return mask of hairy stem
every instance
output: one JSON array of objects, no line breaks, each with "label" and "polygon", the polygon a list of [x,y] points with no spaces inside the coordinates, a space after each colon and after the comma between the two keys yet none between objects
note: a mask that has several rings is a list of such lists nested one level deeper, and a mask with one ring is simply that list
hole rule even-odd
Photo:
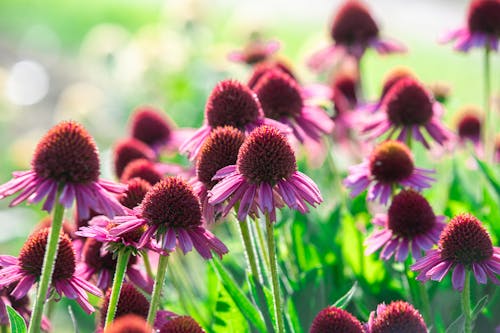
[{"label": "hairy stem", "polygon": [[168,260],[168,256],[160,255],[160,256],[156,278],[154,285],[153,292],[147,318],[147,323],[152,326],[153,326],[160,301],[162,288],[165,278]]},{"label": "hairy stem", "polygon": [[282,304],[280,296],[280,290],[279,285],[277,261],[276,252],[276,246],[274,238],[274,233],[273,224],[270,220],[268,212],[266,214],[266,225],[267,239],[270,262],[271,278],[272,286],[273,300],[277,330],[278,333],[284,333],[284,328],[283,313]]},{"label": "hairy stem", "polygon": [[105,323],[105,327],[107,327],[113,322],[118,304],[120,295],[120,293],[128,263],[131,254],[130,250],[124,247],[119,250],[112,288],[110,297],[109,304],[107,311]]}]

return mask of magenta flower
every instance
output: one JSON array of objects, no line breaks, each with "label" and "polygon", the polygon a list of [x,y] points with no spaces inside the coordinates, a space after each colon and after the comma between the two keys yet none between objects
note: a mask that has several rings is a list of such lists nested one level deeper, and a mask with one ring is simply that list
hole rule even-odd
[{"label": "magenta flower", "polygon": [[309,330],[309,333],[327,333],[331,332],[354,333],[364,333],[363,327],[359,321],[353,315],[346,311],[342,309],[332,306],[330,306],[320,311],[316,316],[313,321]]},{"label": "magenta flower", "polygon": [[364,160],[361,164],[354,166],[349,169],[349,175],[344,181],[344,185],[351,190],[351,196],[355,197],[369,187],[367,199],[371,201],[379,200],[383,205],[387,203],[395,186],[409,187],[418,190],[430,187],[431,183],[434,179],[429,176],[433,171],[415,167],[413,161],[410,150],[403,144],[397,141],[385,141],[377,146],[373,151],[368,159]]},{"label": "magenta flower", "polygon": [[417,192],[410,190],[403,190],[393,198],[387,214],[379,214],[374,217],[373,222],[378,228],[366,239],[365,244],[367,248],[365,252],[368,255],[373,253],[379,249],[383,248],[380,255],[381,259],[388,260],[394,255],[396,261],[402,262],[405,261],[410,250],[413,257],[417,259],[421,257],[421,251],[426,251],[432,248],[432,246],[438,242],[441,232],[445,226],[445,216],[436,216],[427,200]]},{"label": "magenta flower", "polygon": [[[0,287],[5,287],[17,282],[16,287],[12,290],[11,294],[14,298],[19,299],[25,296],[40,277],[44,258],[48,235],[50,228],[46,228],[32,234],[25,243],[22,248],[18,258],[6,255],[0,256],[0,264],[2,268],[0,271]],[[93,285],[81,278],[76,271],[76,263],[75,254],[70,238],[65,234],[61,234],[60,238],[58,254],[55,262],[51,285],[56,290],[59,295],[64,295],[71,299],[75,299],[88,314],[93,313],[94,309],[88,300],[86,291],[97,296],[102,296],[101,291]]]},{"label": "magenta flower", "polygon": [[277,127],[285,131],[289,130],[285,126],[276,121],[264,117],[261,105],[255,93],[251,91],[248,87],[234,80],[225,80],[217,84],[208,99],[205,110],[205,124],[189,139],[184,142],[180,148],[180,153],[188,153],[189,159],[195,159],[199,152],[203,143],[209,135],[211,131],[217,127],[228,126],[234,127],[245,133],[249,133],[255,128],[261,125],[266,124]]},{"label": "magenta flower", "polygon": [[[115,320],[131,314],[138,316],[146,320],[150,303],[147,298],[130,283],[124,282],[121,288],[118,303],[116,307]],[[99,313],[99,322],[101,329],[105,326],[105,321],[110,301],[111,289],[108,289],[104,297]]]},{"label": "magenta flower", "polygon": [[91,210],[110,216],[124,213],[123,208],[116,199],[116,194],[122,193],[127,187],[100,179],[98,150],[93,139],[81,125],[74,122],[62,122],[55,126],[41,139],[36,148],[32,161],[32,169],[28,171],[18,171],[13,173],[13,179],[0,186],[0,199],[13,195],[18,192],[22,192],[11,202],[10,207],[25,201],[31,204],[40,202],[44,199],[43,209],[50,212],[55,204],[57,191],[60,190],[59,203],[68,208],[76,201],[77,211],[80,218],[88,217]]},{"label": "magenta flower", "polygon": [[244,48],[244,49],[231,52],[228,56],[228,59],[234,62],[246,63],[248,65],[254,65],[265,61],[269,59],[274,53],[278,51],[280,47],[280,42],[272,40],[270,41],[264,41],[257,37],[253,37],[248,43]]},{"label": "magenta flower", "polygon": [[144,180],[153,185],[160,181],[163,177],[162,173],[159,172],[154,162],[144,159],[136,159],[127,164],[121,175],[120,180],[122,183],[126,183],[132,179],[139,178]]},{"label": "magenta flower", "polygon": [[311,57],[308,63],[309,67],[314,70],[320,71],[328,67],[336,57],[345,54],[349,55],[359,60],[363,55],[367,48],[371,47],[381,54],[387,54],[397,52],[405,52],[406,48],[401,44],[397,42],[381,38],[379,34],[379,28],[368,9],[362,2],[355,0],[347,0],[341,6],[334,17],[330,32],[333,44],[324,49],[320,50]]},{"label": "magenta flower", "polygon": [[386,305],[383,303],[378,305],[376,312],[374,311],[370,314],[369,321],[365,325],[365,329],[366,333],[391,333],[395,332],[418,333],[427,333],[428,330],[421,314],[409,303],[402,301],[396,301]]},{"label": "magenta flower", "polygon": [[259,64],[254,67],[252,74],[247,83],[248,87],[253,90],[261,77],[269,71],[274,70],[279,70],[287,74],[294,79],[296,79],[296,77],[292,70],[288,64],[282,61],[268,61]]},{"label": "magenta flower", "polygon": [[128,314],[120,317],[113,321],[107,328],[105,333],[151,333],[153,330],[147,323],[143,317],[133,314]]},{"label": "magenta flower", "polygon": [[314,142],[320,142],[322,135],[331,133],[333,129],[333,122],[322,108],[311,103],[306,97],[311,91],[306,92],[297,82],[297,81],[281,70],[269,70],[259,79],[253,89],[259,98],[263,110],[266,117],[276,120],[290,127],[294,136],[299,142],[303,143],[307,140]]},{"label": "magenta flower", "polygon": [[467,142],[471,142],[477,149],[481,144],[482,118],[481,112],[478,108],[471,106],[468,107],[464,108],[459,112],[459,115],[457,125],[457,131],[459,143],[464,144]]},{"label": "magenta flower", "polygon": [[245,137],[243,133],[234,127],[227,126],[223,127],[219,127],[212,131],[210,135],[204,143],[200,151],[196,166],[196,177],[190,182],[196,195],[200,198],[203,217],[207,224],[214,223],[217,218],[221,215],[223,208],[222,204],[213,205],[209,204],[208,192],[216,185],[218,181],[213,179],[217,171],[227,166],[236,164],[240,146],[243,144]]},{"label": "magenta flower", "polygon": [[471,214],[461,214],[454,217],[444,229],[441,234],[437,249],[431,250],[427,252],[426,256],[418,260],[410,269],[421,272],[416,279],[424,282],[430,279],[436,281],[441,281],[450,270],[453,270],[452,277],[452,282],[454,289],[461,291],[464,286],[466,270],[471,270],[473,273],[477,282],[486,285],[488,277],[496,284],[500,284],[500,282],[495,275],[500,274],[500,248],[493,247],[491,239],[488,233],[479,220]]},{"label": "magenta flower", "polygon": [[194,194],[193,189],[183,179],[174,177],[166,177],[151,188],[140,205],[130,215],[115,217],[111,222],[118,225],[110,229],[110,235],[115,236],[120,236],[131,232],[145,230],[139,240],[138,248],[143,248],[152,239],[156,240],[153,245],[155,250],[161,253],[172,251],[178,246],[185,253],[191,251],[193,247],[198,251],[203,258],[208,259],[212,258],[211,250],[215,251],[220,257],[229,251],[225,245],[210,232],[204,228],[201,213],[201,209],[198,197]]},{"label": "magenta flower", "polygon": [[498,51],[499,40],[500,36],[500,0],[473,0],[470,4],[467,19],[467,25],[458,29],[452,30],[445,34],[440,41],[444,43],[455,41],[454,48],[459,51],[466,52],[474,47],[485,48],[492,50]]},{"label": "magenta flower", "polygon": [[400,141],[407,142],[412,138],[422,143],[426,148],[430,148],[428,141],[424,136],[422,130],[423,128],[438,144],[442,145],[450,139],[451,135],[448,130],[444,128],[439,119],[443,112],[441,105],[433,99],[432,95],[416,80],[410,77],[406,77],[399,80],[387,93],[382,102],[381,108],[383,112],[372,117],[373,119],[368,121],[362,131],[368,134],[368,138],[377,138],[387,133],[387,138],[392,138],[396,135],[396,139]]},{"label": "magenta flower", "polygon": [[298,171],[294,153],[286,138],[275,128],[268,126],[263,126],[254,130],[245,140],[239,151],[236,165],[230,165],[218,171],[213,179],[221,181],[212,188],[209,194],[209,203],[213,205],[219,204],[230,198],[228,203],[223,212],[225,216],[232,207],[239,203],[238,218],[242,222],[249,213],[257,214],[257,210],[269,214],[271,221],[276,221],[276,207],[280,208],[284,204],[303,213],[309,212],[306,202],[313,206],[322,202],[322,198],[317,186],[310,178]]},{"label": "magenta flower", "polygon": [[159,329],[157,333],[206,333],[201,327],[192,317],[185,315],[178,315],[174,313],[166,311],[162,311],[157,317],[155,321],[155,327]]},{"label": "magenta flower", "polygon": [[113,152],[113,158],[114,170],[117,177],[121,178],[123,172],[127,165],[131,162],[138,159],[145,159],[150,161],[154,161],[156,157],[155,152],[147,145],[141,141],[132,138],[130,139],[125,139],[118,141],[114,147]]}]

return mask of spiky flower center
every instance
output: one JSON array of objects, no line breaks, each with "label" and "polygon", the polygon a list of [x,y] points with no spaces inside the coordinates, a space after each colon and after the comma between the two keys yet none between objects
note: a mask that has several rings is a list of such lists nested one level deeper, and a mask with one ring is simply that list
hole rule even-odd
[{"label": "spiky flower center", "polygon": [[481,262],[490,258],[493,254],[493,248],[491,239],[488,233],[477,218],[469,214],[461,214],[454,217],[445,228],[442,233],[439,242],[439,247],[441,250],[441,255],[443,259],[462,264],[468,267],[472,264]]},{"label": "spiky flower center", "polygon": [[466,139],[474,141],[478,141],[481,136],[481,120],[476,112],[467,111],[469,112],[464,113],[460,119],[458,123],[457,128],[458,134],[461,139]]},{"label": "spiky flower center", "polygon": [[152,187],[150,183],[143,179],[139,178],[133,178],[128,181],[127,185],[128,185],[127,189],[119,198],[119,202],[124,206],[130,209],[134,208],[140,204],[144,198],[146,194]]},{"label": "spiky flower center", "polygon": [[411,239],[417,236],[427,234],[434,226],[436,222],[436,217],[429,203],[422,195],[415,191],[411,190],[403,190],[394,197],[388,212],[388,227],[396,234]]},{"label": "spiky flower center", "polygon": [[[33,233],[24,244],[21,250],[18,258],[21,269],[26,273],[35,277],[39,278],[41,274],[47,241],[50,228],[45,228]],[[60,280],[72,278],[75,271],[75,253],[69,236],[65,234],[61,234],[59,243],[58,254],[55,263],[52,279],[52,283],[56,282]]]},{"label": "spiky flower center", "polygon": [[114,149],[114,166],[116,175],[120,178],[126,166],[132,161],[138,159],[155,160],[155,154],[153,150],[148,146],[142,142],[136,139],[127,139],[118,142]]},{"label": "spiky flower center", "polygon": [[236,164],[239,148],[243,143],[245,138],[243,133],[234,127],[226,126],[224,127],[220,127],[212,131],[210,135],[204,143],[201,149],[197,162],[196,172],[197,172],[197,179],[204,183],[207,188],[210,189],[218,182],[212,180],[217,171],[227,166]]},{"label": "spiky flower center", "polygon": [[36,148],[32,162],[32,166],[37,175],[43,178],[49,178],[58,182],[84,184],[97,181],[100,173],[99,168],[100,166],[98,152],[97,148],[93,139],[81,125],[75,122],[61,122],[50,130],[39,142]]},{"label": "spiky flower center", "polygon": [[343,74],[345,75],[340,75],[336,77],[332,84],[334,91],[337,90],[353,105],[357,102],[356,89],[357,79],[352,75]]},{"label": "spiky flower center", "polygon": [[207,122],[212,128],[229,125],[237,128],[243,130],[245,126],[254,122],[261,116],[261,106],[255,94],[246,86],[235,80],[226,80],[217,84],[209,97],[205,111]]},{"label": "spiky flower center", "polygon": [[295,77],[292,71],[289,66],[284,63],[279,61],[273,62],[266,62],[259,64],[255,67],[251,76],[247,84],[249,88],[254,89],[257,83],[264,74],[271,70],[280,70],[287,74],[291,77],[295,79]]},{"label": "spiky flower center", "polygon": [[468,26],[471,31],[500,36],[500,0],[475,0],[470,3],[468,18]]},{"label": "spiky flower center", "polygon": [[301,94],[299,85],[292,77],[280,70],[273,69],[264,74],[259,80],[254,89],[261,103],[265,116],[269,118],[278,120],[284,117],[295,117],[301,114],[304,103]]},{"label": "spiky flower center", "polygon": [[172,130],[166,120],[161,116],[160,111],[154,109],[150,107],[142,107],[137,110],[132,117],[131,124],[131,131],[132,137],[141,141],[150,146],[161,143],[165,143],[169,140]]},{"label": "spiky flower center", "polygon": [[[121,288],[120,293],[118,304],[116,308],[115,319],[117,319],[128,314],[134,314],[142,318],[146,319],[148,312],[150,303],[143,294],[138,291],[131,283],[124,283]],[[108,310],[111,292],[110,288],[106,293],[105,297],[102,304],[100,311],[100,322],[102,326],[104,326],[107,310]]]},{"label": "spiky flower center", "polygon": [[335,15],[331,29],[331,36],[337,43],[341,44],[350,45],[356,43],[366,44],[372,39],[378,36],[379,30],[377,25],[366,6],[359,1],[355,0],[351,0],[345,2]]},{"label": "spiky flower center", "polygon": [[401,181],[411,176],[414,170],[414,166],[410,150],[403,144],[396,141],[385,141],[376,147],[370,156],[369,165],[371,174],[375,177],[375,179],[383,183],[393,183]]},{"label": "spiky flower center", "polygon": [[409,303],[401,301],[397,301],[389,304],[382,312],[377,314],[377,316],[373,322],[370,332],[373,333],[399,333],[403,332],[412,333],[427,333],[427,329],[424,320],[418,311]]},{"label": "spiky flower center", "polygon": [[160,330],[159,333],[203,333],[205,332],[193,318],[189,316],[180,316],[169,320]]},{"label": "spiky flower center", "polygon": [[295,156],[293,150],[285,137],[275,128],[268,126],[261,126],[253,131],[245,140],[239,151],[237,163],[238,170],[245,178],[249,183],[256,184],[267,183],[273,185],[280,180],[288,178],[297,170]]},{"label": "spiky flower center", "polygon": [[309,333],[328,333],[332,332],[355,333],[363,333],[364,331],[360,322],[353,316],[348,312],[342,309],[332,306],[321,310],[315,318],[310,328]]},{"label": "spiky flower center", "polygon": [[389,72],[385,78],[384,81],[380,97],[381,101],[393,86],[403,78],[412,77],[412,73],[407,69],[403,67],[397,67]]},{"label": "spiky flower center", "polygon": [[383,100],[389,121],[396,126],[405,126],[424,125],[429,122],[433,115],[433,104],[434,102],[431,96],[421,84],[414,79],[407,77],[399,80],[388,92]]},{"label": "spiky flower center", "polygon": [[121,182],[124,183],[134,178],[139,178],[144,180],[148,182],[149,184],[154,185],[163,178],[162,174],[157,171],[154,164],[150,161],[145,159],[138,159],[130,162],[125,168],[120,179]]},{"label": "spiky flower center", "polygon": [[106,328],[105,333],[151,333],[152,329],[148,325],[144,318],[133,314],[129,314],[121,317],[112,322],[110,326]]},{"label": "spiky flower center", "polygon": [[150,225],[155,225],[164,226],[170,228],[191,228],[201,225],[201,209],[199,201],[192,189],[183,179],[175,177],[166,177],[155,185],[146,195],[142,203],[142,216],[147,220]]}]

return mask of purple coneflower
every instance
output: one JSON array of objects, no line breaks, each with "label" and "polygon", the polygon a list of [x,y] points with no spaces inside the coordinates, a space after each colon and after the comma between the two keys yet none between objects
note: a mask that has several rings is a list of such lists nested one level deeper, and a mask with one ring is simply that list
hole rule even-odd
[{"label": "purple coneflower", "polygon": [[147,145],[141,141],[132,138],[130,139],[124,139],[117,142],[114,148],[114,170],[117,177],[121,178],[123,172],[128,164],[133,161],[139,159],[145,159],[150,161],[154,161],[156,157],[154,151]]},{"label": "purple coneflower", "polygon": [[32,170],[13,172],[14,179],[0,186],[0,199],[13,195],[18,192],[22,192],[11,202],[10,206],[14,206],[24,201],[31,203],[37,203],[45,199],[43,209],[50,212],[56,201],[57,192],[60,190],[59,203],[68,209],[76,201],[78,215],[82,218],[88,217],[91,210],[111,216],[123,213],[123,209],[114,196],[125,190],[125,186],[100,179],[98,150],[93,139],[80,124],[73,122],[61,122],[50,130],[38,143],[31,163]]},{"label": "purple coneflower", "polygon": [[314,142],[320,142],[322,135],[330,133],[333,129],[333,122],[322,108],[311,103],[306,98],[306,94],[297,81],[281,70],[269,70],[260,78],[253,89],[258,97],[265,115],[268,118],[276,120],[290,127],[295,138],[302,143],[307,140]]},{"label": "purple coneflower", "polygon": [[345,53],[359,60],[363,55],[368,46],[374,48],[378,53],[383,54],[398,52],[405,52],[406,48],[399,43],[392,41],[380,38],[379,33],[379,28],[368,9],[362,2],[355,0],[349,0],[344,2],[338,10],[334,18],[331,26],[330,35],[334,43],[326,48],[319,51],[312,56],[308,63],[311,68],[318,71],[325,69],[332,61],[338,53]]},{"label": "purple coneflower", "polygon": [[251,36],[251,38],[247,45],[241,50],[231,52],[228,56],[228,59],[235,62],[245,63],[248,65],[254,65],[268,60],[275,52],[279,50],[281,44],[277,41],[272,40],[270,41],[264,41],[258,36]]},{"label": "purple coneflower", "polygon": [[459,111],[459,115],[457,123],[457,130],[458,138],[460,143],[472,142],[477,147],[481,142],[482,119],[481,112],[478,108],[471,106],[466,107]]},{"label": "purple coneflower", "polygon": [[[206,333],[201,327],[192,317],[184,315],[185,316],[181,316],[170,313],[170,317],[169,315],[168,318],[164,318],[164,322],[159,328],[158,333]],[[157,326],[156,322],[154,326]]]},{"label": "purple coneflower", "polygon": [[296,79],[295,75],[291,69],[289,65],[282,61],[270,61],[266,62],[256,65],[254,68],[251,76],[246,85],[251,89],[253,89],[262,76],[271,70],[279,70],[287,74],[292,78]]},{"label": "purple coneflower", "polygon": [[281,128],[286,132],[286,128],[278,122],[270,119],[265,118],[259,101],[255,93],[246,86],[234,80],[225,80],[217,84],[208,99],[205,109],[205,123],[191,138],[184,142],[180,149],[181,153],[187,153],[191,160],[196,158],[204,142],[209,135],[211,131],[217,127],[230,126],[237,128],[245,133],[249,133],[255,128],[263,124],[267,124]]},{"label": "purple coneflower", "polygon": [[119,196],[119,202],[125,207],[132,209],[136,207],[141,203],[145,196],[147,192],[151,189],[152,185],[147,181],[143,179],[139,178],[131,178],[127,183],[127,190]]},{"label": "purple coneflower", "polygon": [[456,216],[450,221],[441,234],[437,249],[431,250],[426,253],[426,256],[418,260],[411,268],[415,271],[421,271],[416,280],[425,281],[430,280],[441,281],[450,270],[453,270],[452,279],[452,283],[454,288],[461,291],[464,287],[466,271],[472,271],[478,283],[486,284],[488,277],[496,284],[500,284],[500,281],[494,276],[500,274],[500,248],[493,246],[490,236],[479,220],[471,214],[461,214]]},{"label": "purple coneflower", "polygon": [[467,26],[448,32],[440,41],[446,43],[451,41],[455,41],[454,48],[459,51],[468,52],[472,47],[487,48],[493,50],[498,51],[499,40],[500,36],[500,0],[472,0],[469,6],[467,21]]},{"label": "purple coneflower", "polygon": [[328,333],[332,332],[353,333],[365,333],[362,324],[353,315],[346,311],[342,309],[332,306],[330,306],[320,311],[314,319],[309,330],[309,333]]},{"label": "purple coneflower", "polygon": [[[24,244],[21,250],[18,258],[5,255],[0,257],[0,264],[2,268],[0,271],[0,287],[8,286],[17,282],[16,287],[12,290],[11,295],[17,299],[24,297],[40,277],[41,273],[47,240],[50,229],[46,228],[32,234]],[[60,295],[64,295],[71,299],[75,299],[88,314],[92,313],[94,309],[88,300],[86,291],[97,296],[102,296],[101,291],[93,285],[86,281],[76,274],[76,268],[75,253],[71,241],[67,235],[61,233],[58,254],[55,262],[51,285]]]},{"label": "purple coneflower", "polygon": [[[150,303],[144,295],[140,292],[130,283],[123,283],[120,290],[120,295],[116,309],[115,320],[124,316],[131,314],[133,314],[145,319],[147,318],[148,311]],[[104,327],[106,315],[109,305],[111,293],[111,288],[106,293],[99,312],[100,323],[101,327]]]},{"label": "purple coneflower", "polygon": [[364,243],[367,245],[366,254],[371,254],[383,247],[380,256],[383,260],[389,260],[394,254],[396,261],[402,262],[406,260],[410,249],[413,257],[418,259],[422,256],[420,251],[427,251],[438,242],[440,234],[445,225],[445,216],[436,216],[427,200],[417,192],[410,190],[403,190],[393,198],[387,214],[379,214],[374,217],[373,222],[376,226],[380,227],[370,235]]},{"label": "purple coneflower", "polygon": [[322,197],[315,183],[308,177],[297,170],[294,152],[287,140],[277,129],[269,126],[263,126],[256,129],[246,138],[239,151],[236,165],[230,165],[218,171],[213,179],[221,181],[213,187],[209,195],[209,203],[215,205],[223,202],[231,197],[224,211],[225,215],[239,201],[238,220],[243,221],[249,213],[257,208],[263,213],[268,213],[272,222],[276,220],[276,207],[280,207],[283,202],[291,208],[296,209],[303,213],[309,212],[306,202],[313,206],[322,202]]},{"label": "purple coneflower", "polygon": [[443,126],[439,118],[443,114],[442,106],[434,100],[431,94],[415,79],[410,77],[406,77],[399,80],[386,94],[382,102],[381,108],[384,112],[373,116],[374,119],[369,121],[362,131],[368,134],[370,138],[377,138],[387,133],[387,138],[392,138],[396,135],[397,140],[405,142],[411,142],[411,137],[422,143],[426,148],[430,148],[429,144],[422,132],[423,128],[438,144],[443,145],[450,137],[450,133]]},{"label": "purple coneflower", "polygon": [[110,326],[105,329],[103,333],[150,333],[154,330],[149,326],[144,318],[140,316],[133,314],[128,314],[123,316],[122,316],[116,320],[111,323]]},{"label": "purple coneflower", "polygon": [[136,159],[127,164],[127,165],[123,171],[120,180],[122,183],[126,183],[130,180],[134,178],[139,178],[144,180],[153,185],[155,184],[163,178],[163,175],[159,172],[154,163],[148,160],[144,159]]},{"label": "purple coneflower", "polygon": [[191,251],[193,247],[206,259],[212,258],[211,250],[215,251],[220,257],[228,251],[225,245],[210,232],[204,228],[201,213],[201,209],[198,197],[194,193],[192,188],[184,179],[173,177],[166,177],[155,185],[149,191],[140,205],[134,210],[132,215],[117,217],[110,222],[118,224],[109,233],[114,236],[119,236],[142,228],[146,229],[140,239],[138,248],[145,246],[150,239],[155,239],[157,250],[161,252],[172,251],[178,246],[185,253]]},{"label": "purple coneflower", "polygon": [[389,304],[390,305],[378,304],[376,312],[374,310],[370,315],[368,323],[365,325],[366,333],[397,333],[401,332],[410,333],[427,333],[428,330],[424,321],[420,313],[409,303],[402,301],[396,301]]},{"label": "purple coneflower", "polygon": [[217,171],[227,166],[236,164],[239,150],[245,139],[244,133],[233,127],[226,126],[224,127],[219,127],[212,131],[210,135],[204,143],[200,151],[196,166],[196,178],[191,183],[195,192],[200,198],[202,208],[202,212],[205,222],[209,224],[215,222],[217,216],[221,214],[222,210],[222,204],[212,205],[208,203],[208,192],[216,185],[218,181],[213,179]]},{"label": "purple coneflower", "polygon": [[344,185],[351,189],[351,196],[355,197],[369,187],[367,199],[373,201],[379,198],[381,204],[387,203],[395,186],[399,185],[405,187],[409,187],[418,190],[430,187],[430,184],[434,179],[429,176],[433,171],[415,167],[410,151],[407,146],[397,141],[385,141],[378,145],[372,152],[369,158],[358,165],[354,166],[349,169],[349,175],[344,181]]}]

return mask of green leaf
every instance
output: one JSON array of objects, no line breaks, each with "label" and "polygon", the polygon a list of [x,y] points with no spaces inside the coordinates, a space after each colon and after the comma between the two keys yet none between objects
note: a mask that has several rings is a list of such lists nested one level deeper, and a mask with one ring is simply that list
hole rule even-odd
[{"label": "green leaf", "polygon": [[210,261],[213,267],[220,279],[224,287],[228,293],[235,304],[248,321],[250,323],[261,332],[266,332],[266,326],[262,316],[258,309],[251,302],[237,284],[234,279],[230,274],[223,266],[221,262],[218,258],[214,258],[214,259]]},{"label": "green leaf", "polygon": [[485,162],[480,160],[477,156],[474,156],[474,157],[478,164],[481,170],[487,179],[494,189],[498,196],[500,196],[500,181],[495,177],[494,173],[491,169]]},{"label": "green leaf", "polygon": [[218,296],[215,305],[213,315],[213,332],[226,332],[230,333],[247,332],[249,329],[247,322],[243,315],[233,301],[224,287],[223,287],[221,282],[218,282],[218,288],[213,288],[218,290]]},{"label": "green leaf", "polygon": [[357,282],[354,282],[354,283],[350,290],[344,295],[336,301],[333,305],[334,306],[343,309],[348,305],[355,293],[357,289]]},{"label": "green leaf", "polygon": [[446,333],[461,333],[464,331],[465,319],[462,313],[456,320],[449,325],[445,332]]},{"label": "green leaf", "polygon": [[7,305],[7,309],[8,315],[10,321],[11,333],[26,333],[27,329],[26,324],[24,318],[15,311],[11,306]]},{"label": "green leaf", "polygon": [[476,305],[472,310],[472,320],[474,321],[483,309],[484,309],[488,302],[488,295],[486,295],[480,299]]}]

